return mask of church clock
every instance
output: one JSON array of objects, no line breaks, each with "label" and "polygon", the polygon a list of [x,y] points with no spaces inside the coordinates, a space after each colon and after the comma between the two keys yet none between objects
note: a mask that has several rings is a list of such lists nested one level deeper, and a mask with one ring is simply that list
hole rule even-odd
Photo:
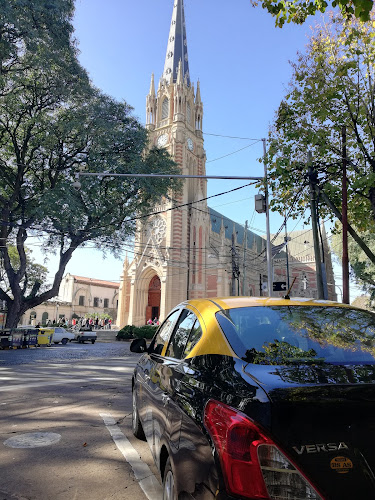
[{"label": "church clock", "polygon": [[167,134],[163,134],[158,138],[157,143],[158,147],[164,147],[167,143],[168,139],[168,135]]}]

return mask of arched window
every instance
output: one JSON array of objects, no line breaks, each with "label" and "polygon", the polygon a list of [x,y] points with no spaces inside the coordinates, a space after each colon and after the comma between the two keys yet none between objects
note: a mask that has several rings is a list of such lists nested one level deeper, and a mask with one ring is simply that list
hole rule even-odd
[{"label": "arched window", "polygon": [[168,118],[169,114],[169,99],[167,98],[165,98],[162,103],[162,119],[164,119]]},{"label": "arched window", "polygon": [[43,312],[42,317],[42,324],[46,324],[48,319],[48,312]]}]

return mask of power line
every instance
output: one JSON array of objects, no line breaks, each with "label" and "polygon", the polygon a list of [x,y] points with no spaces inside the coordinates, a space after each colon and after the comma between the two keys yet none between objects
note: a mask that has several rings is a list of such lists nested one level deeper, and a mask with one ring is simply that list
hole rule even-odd
[{"label": "power line", "polygon": [[212,160],[208,160],[207,159],[206,164],[209,163],[222,159],[235,154],[252,146],[258,142],[260,141],[257,141],[255,142],[237,150],[233,152],[227,154],[223,156],[216,158]]},{"label": "power line", "polygon": [[224,135],[211,133],[205,132],[203,132],[203,135],[207,135],[211,136],[227,138],[233,139],[248,140],[256,141],[254,144],[258,142],[260,142],[264,139],[255,138],[241,137]]}]

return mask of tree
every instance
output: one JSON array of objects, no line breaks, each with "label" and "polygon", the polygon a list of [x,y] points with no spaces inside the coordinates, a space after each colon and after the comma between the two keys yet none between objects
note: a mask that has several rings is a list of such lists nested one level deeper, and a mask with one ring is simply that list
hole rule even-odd
[{"label": "tree", "polygon": [[[77,191],[71,188],[76,174],[81,168],[91,172],[138,173],[178,173],[178,168],[164,149],[147,148],[147,132],[132,114],[132,108],[127,104],[117,102],[93,87],[76,57],[76,48],[71,38],[71,2],[62,0],[53,3],[53,18],[60,21],[60,30],[56,36],[49,24],[35,20],[48,18],[50,2],[40,0],[37,2],[14,0],[9,5],[22,9],[22,25],[16,25],[17,16],[8,21],[1,18],[3,25],[14,28],[14,48],[10,43],[1,46],[2,66],[0,93],[0,232],[0,255],[6,275],[6,282],[0,283],[0,300],[6,301],[8,310],[7,327],[15,326],[24,312],[57,295],[60,283],[67,264],[76,249],[90,242],[103,251],[118,254],[125,240],[134,234],[137,219],[152,211],[152,207],[172,188],[178,188],[178,182],[167,179],[130,178],[125,182],[112,177],[85,177],[81,182],[81,189]],[[43,239],[44,251],[59,253],[59,266],[49,290],[42,290],[37,281],[31,290],[23,289],[27,268],[27,257],[25,246],[28,238],[36,235]],[[13,266],[9,248],[13,243],[16,247],[20,265]],[[28,32],[28,20],[35,29]],[[33,7],[38,6],[36,15]]]},{"label": "tree", "polygon": [[[26,261],[26,270],[20,284],[21,289],[24,294],[30,294],[34,287],[38,286],[42,291],[48,287],[47,278],[48,269],[34,260],[31,255],[32,251],[25,247]],[[13,270],[18,270],[20,266],[20,260],[19,255],[15,246],[8,246],[8,253]],[[9,284],[7,275],[5,271],[3,260],[0,260],[0,282],[3,288],[6,293],[11,293],[11,289]]]},{"label": "tree", "polygon": [[340,9],[342,15],[347,19],[356,18],[363,22],[370,20],[370,14],[373,4],[373,0],[332,0],[330,4],[325,1],[315,0],[308,2],[301,0],[291,0],[287,2],[280,2],[277,0],[250,0],[252,5],[256,6],[260,3],[262,7],[267,10],[270,14],[276,18],[275,23],[277,27],[282,27],[286,21],[288,23],[302,24],[306,21],[307,17],[311,16],[319,12],[324,13],[330,5],[334,8],[337,7]]},{"label": "tree", "polygon": [[[274,123],[270,130],[268,160],[271,188],[273,192],[273,209],[283,212],[287,206],[291,216],[295,218],[304,214],[309,202],[307,151],[312,153],[314,170],[319,189],[341,210],[342,156],[342,126],[346,125],[348,168],[347,172],[349,223],[354,221],[358,231],[372,231],[375,226],[375,93],[374,89],[375,67],[375,31],[373,21],[364,24],[354,19],[346,23],[340,16],[331,16],[326,22],[314,29],[305,54],[299,54],[297,61],[293,66],[294,72],[287,94],[278,109]],[[320,209],[322,217],[333,216],[331,209],[321,204]]]},{"label": "tree", "polygon": [[[365,254],[358,246],[350,236],[348,239],[348,250],[351,275],[358,285],[362,287],[363,291],[369,294],[371,299],[375,300],[375,264],[369,261]],[[333,235],[332,244],[334,253],[340,258],[342,254],[342,234],[339,227],[339,230]],[[362,233],[362,237],[365,241],[368,247],[375,253],[375,235],[369,231]]]}]

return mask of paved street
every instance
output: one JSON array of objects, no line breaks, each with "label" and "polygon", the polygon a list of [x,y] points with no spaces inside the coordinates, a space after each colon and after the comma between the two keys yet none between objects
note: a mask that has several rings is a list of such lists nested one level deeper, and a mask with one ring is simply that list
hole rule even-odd
[{"label": "paved street", "polygon": [[66,500],[79,499],[102,500],[116,500],[132,498],[132,500],[160,500],[160,485],[154,476],[156,472],[147,444],[134,438],[131,432],[131,375],[138,356],[129,352],[129,344],[124,342],[56,345],[37,349],[0,351],[0,500]]}]

